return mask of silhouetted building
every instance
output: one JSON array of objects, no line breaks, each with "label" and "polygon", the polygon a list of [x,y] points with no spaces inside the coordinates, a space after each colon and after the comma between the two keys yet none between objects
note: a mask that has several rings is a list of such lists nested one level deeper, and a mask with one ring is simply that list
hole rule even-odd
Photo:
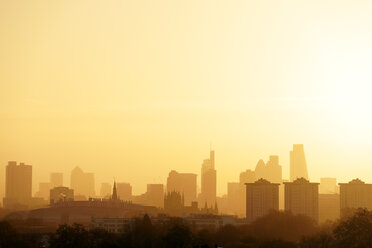
[{"label": "silhouetted building", "polygon": [[316,221],[318,221],[318,214],[319,216],[318,207],[318,187],[319,183],[311,183],[304,178],[299,178],[292,182],[284,182],[285,188],[285,210],[290,211],[296,215],[300,214],[305,215],[310,217]]},{"label": "silhouetted building", "polygon": [[114,201],[120,200],[119,199],[117,191],[116,183],[114,180],[114,184],[112,194],[110,199]]},{"label": "silhouetted building", "polygon": [[293,147],[293,151],[290,151],[290,180],[293,181],[297,179],[298,178],[304,178],[308,181],[308,176],[307,165],[305,157],[304,147],[303,144],[294,144]]},{"label": "silhouetted building", "polygon": [[163,184],[147,184],[147,193],[146,191],[147,204],[151,206],[161,207],[161,209],[164,205],[164,188]]},{"label": "silhouetted building", "polygon": [[240,173],[239,181],[240,183],[243,187],[244,188],[246,183],[252,183],[256,181],[256,175],[254,171],[250,170],[246,170],[246,171]]},{"label": "silhouetted building", "polygon": [[39,188],[38,192],[35,193],[35,196],[38,197],[45,199],[43,200],[48,200],[49,198],[50,190],[51,186],[50,188],[50,183],[49,183],[41,182],[43,183],[39,183]]},{"label": "silhouetted building", "polygon": [[201,188],[200,203],[205,204],[203,203],[212,204],[216,203],[216,179],[215,160],[214,151],[210,151],[210,158],[204,160],[202,165],[201,172]]},{"label": "silhouetted building", "polygon": [[110,183],[102,183],[101,185],[100,192],[100,196],[103,198],[110,198],[112,187]]},{"label": "silhouetted building", "polygon": [[262,178],[274,183],[281,183],[282,181],[282,166],[279,165],[279,157],[273,155],[269,157],[269,161],[265,164],[263,160],[261,158],[257,164],[255,170],[255,177],[258,178]]},{"label": "silhouetted building", "polygon": [[92,217],[91,226],[89,226],[93,229],[102,229],[108,232],[109,233],[123,233],[125,229],[125,227],[130,225],[133,221],[133,219],[125,218],[96,218]]},{"label": "silhouetted building", "polygon": [[339,183],[340,187],[340,201],[341,217],[346,217],[352,214],[358,208],[365,208],[371,211],[372,209],[372,184],[367,184],[359,179],[355,179],[347,183]]},{"label": "silhouetted building", "polygon": [[50,182],[51,188],[58,187],[64,186],[63,185],[63,173],[51,173],[50,176]]},{"label": "silhouetted building", "polygon": [[167,180],[167,192],[172,192],[174,191],[184,195],[185,202],[188,206],[192,202],[197,200],[197,176],[196,174],[188,173],[179,173],[176,171],[172,170],[169,174]]},{"label": "silhouetted building", "polygon": [[322,194],[337,194],[339,190],[338,191],[337,183],[337,179],[335,178],[320,178],[319,193]]},{"label": "silhouetted building", "polygon": [[193,229],[198,230],[208,230],[215,231],[226,225],[238,225],[247,224],[241,220],[238,219],[233,216],[224,215],[206,214],[192,214],[183,218]]},{"label": "silhouetted building", "polygon": [[246,183],[246,217],[248,222],[251,222],[269,213],[270,210],[279,210],[279,183],[271,183],[266,180],[261,178],[254,183]]},{"label": "silhouetted building", "polygon": [[134,218],[146,214],[156,216],[159,211],[156,207],[138,205],[127,201],[104,199],[99,199],[89,198],[88,200],[82,201],[60,201],[51,205],[50,207],[38,209],[30,211],[18,212],[15,218],[24,220],[29,219],[40,219],[44,224],[56,227],[60,224],[69,224],[78,223],[86,226],[90,226],[92,217],[97,218]]},{"label": "silhouetted building", "polygon": [[50,190],[50,203],[51,205],[59,202],[70,201],[74,201],[74,190],[67,187],[59,186],[61,187],[55,187]]},{"label": "silhouetted building", "polygon": [[219,197],[218,196],[216,197],[218,208],[219,213],[224,214],[228,214],[229,212],[228,199],[227,194],[226,194]]},{"label": "silhouetted building", "polygon": [[26,165],[21,162],[19,166],[15,161],[9,161],[6,167],[6,176],[5,193],[5,197],[3,201],[4,208],[15,209],[23,209],[27,208],[29,204],[32,197],[32,165]]},{"label": "silhouetted building", "polygon": [[178,216],[178,217],[186,215],[195,214],[218,214],[218,207],[216,202],[214,205],[208,206],[205,204],[204,208],[199,209],[197,201],[193,201],[189,206],[185,206],[185,202],[183,194],[182,196],[179,192],[172,191],[174,192],[169,192],[165,195],[164,200],[164,209],[165,213],[171,216]]},{"label": "silhouetted building", "polygon": [[120,200],[129,201],[132,199],[132,185],[131,187],[130,183],[120,182],[121,183],[116,183],[116,185],[118,197]]},{"label": "silhouetted building", "polygon": [[72,170],[71,175],[71,188],[75,190],[74,191],[75,195],[83,195],[87,197],[94,197],[95,195],[95,187],[94,174],[92,173],[87,173],[83,172],[81,168],[77,167],[76,167]]},{"label": "silhouetted building", "polygon": [[227,194],[228,214],[231,214],[239,216],[243,216],[243,214],[245,207],[245,191],[243,191],[242,192],[240,183],[236,182],[229,182],[227,186]]},{"label": "silhouetted building", "polygon": [[340,218],[340,195],[338,194],[319,194],[319,223],[323,223],[327,221],[335,221]]},{"label": "silhouetted building", "polygon": [[266,174],[267,172],[266,179],[269,181],[273,183],[282,183],[282,167],[283,166],[279,165],[279,156],[273,155],[272,154],[269,158],[269,160],[266,164]]},{"label": "silhouetted building", "polygon": [[172,191],[174,192],[169,192],[165,195],[164,200],[164,211],[168,214],[174,216],[180,216],[183,214],[184,210],[184,205],[185,207],[184,200],[184,196],[179,193],[180,192]]}]

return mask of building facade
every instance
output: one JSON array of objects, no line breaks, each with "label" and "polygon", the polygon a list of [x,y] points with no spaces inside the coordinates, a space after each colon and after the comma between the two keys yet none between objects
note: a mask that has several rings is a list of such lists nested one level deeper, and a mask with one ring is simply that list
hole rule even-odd
[{"label": "building facade", "polygon": [[251,222],[262,216],[266,215],[271,210],[279,210],[279,184],[275,183],[271,183],[264,179],[260,179],[253,183],[246,183],[246,217],[248,222]]},{"label": "building facade", "polygon": [[95,197],[95,185],[94,174],[92,173],[85,173],[81,168],[77,167],[76,167],[72,170],[71,175],[71,188],[75,190],[74,191],[75,195],[80,195],[85,196],[85,198]]},{"label": "building facade", "polygon": [[116,183],[117,192],[119,199],[126,201],[128,201],[132,200],[132,187],[130,183],[120,182],[118,183]]},{"label": "building facade", "polygon": [[169,174],[167,180],[167,192],[174,192],[172,191],[178,192],[184,196],[185,204],[190,206],[192,201],[197,201],[197,176],[196,174],[188,173],[179,173],[176,171],[172,170]]},{"label": "building facade", "polygon": [[63,186],[61,187],[55,187],[50,190],[50,203],[51,205],[59,202],[70,201],[74,201],[74,190],[67,187],[63,187]]},{"label": "building facade", "polygon": [[290,151],[290,181],[294,181],[298,178],[303,178],[307,180],[309,180],[308,175],[307,166],[303,144],[295,144],[293,145],[293,149],[294,150]]},{"label": "building facade", "polygon": [[216,178],[215,159],[215,155],[214,151],[210,151],[210,158],[204,160],[202,165],[201,172],[201,188],[200,201],[199,199],[200,204],[204,204],[207,203],[207,205],[212,205],[216,203]]},{"label": "building facade", "polygon": [[309,217],[318,222],[319,213],[318,210],[318,189],[319,183],[311,183],[304,178],[299,178],[292,182],[284,182],[285,188],[285,210],[290,211],[296,215],[305,215]]},{"label": "building facade", "polygon": [[58,187],[64,186],[63,185],[63,173],[51,173],[50,176],[50,182],[51,188]]},{"label": "building facade", "polygon": [[26,209],[28,206],[32,197],[32,166],[21,163],[19,165],[14,161],[9,161],[6,167],[6,171],[5,196],[3,200],[3,204],[4,208],[17,209]]},{"label": "building facade", "polygon": [[372,184],[367,184],[359,179],[355,179],[347,183],[339,183],[340,189],[340,203],[341,217],[346,217],[352,214],[356,209],[361,208],[365,208],[372,211]]}]

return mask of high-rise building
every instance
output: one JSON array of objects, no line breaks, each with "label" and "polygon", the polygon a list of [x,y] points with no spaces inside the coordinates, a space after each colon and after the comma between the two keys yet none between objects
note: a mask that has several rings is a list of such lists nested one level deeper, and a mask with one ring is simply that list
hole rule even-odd
[{"label": "high-rise building", "polygon": [[51,188],[50,183],[41,182],[43,183],[39,183],[39,188],[38,192],[35,193],[35,196],[38,197],[45,199],[43,200],[48,200],[50,195],[50,190]]},{"label": "high-rise building", "polygon": [[83,172],[81,168],[77,167],[76,167],[72,170],[71,175],[71,187],[74,191],[75,196],[76,195],[80,195],[84,196],[88,198],[91,197],[95,197],[95,189],[94,174],[92,173],[87,173]]},{"label": "high-rise building", "polygon": [[253,183],[246,183],[246,215],[247,221],[251,222],[262,216],[266,215],[270,210],[279,210],[279,184],[275,183],[271,183],[264,179],[260,179]]},{"label": "high-rise building", "polygon": [[301,214],[310,217],[317,222],[318,220],[318,187],[319,183],[311,183],[304,178],[299,178],[292,182],[284,182],[285,188],[285,210],[290,211],[296,215]]},{"label": "high-rise building", "polygon": [[281,183],[282,181],[282,166],[279,165],[279,156],[278,156],[273,155],[269,157],[269,161],[265,164],[263,160],[261,158],[257,164],[255,170],[255,177],[258,179],[262,178],[274,183]]},{"label": "high-rise building", "polygon": [[308,175],[307,166],[303,144],[295,144],[293,145],[293,149],[294,150],[290,151],[290,180],[293,181],[297,179],[298,178],[304,178],[309,181]]},{"label": "high-rise building", "polygon": [[62,187],[63,185],[63,173],[51,173],[50,176],[50,180],[51,188],[58,187]]},{"label": "high-rise building", "polygon": [[336,178],[320,178],[319,193],[322,194],[334,194],[338,193],[337,180]]},{"label": "high-rise building", "polygon": [[256,175],[254,171],[250,170],[246,170],[246,171],[240,173],[239,180],[240,184],[244,187],[242,188],[245,189],[245,184],[248,183],[252,183],[256,181]]},{"label": "high-rise building", "polygon": [[176,171],[172,170],[169,174],[167,180],[167,192],[172,192],[174,191],[184,195],[184,200],[186,205],[190,205],[191,203],[192,202],[197,200],[197,176],[196,174],[188,173],[179,173]]},{"label": "high-rise building", "polygon": [[202,165],[201,172],[201,189],[200,202],[203,204],[207,203],[207,205],[212,205],[216,203],[216,179],[215,160],[214,151],[210,151],[210,157],[209,159],[205,159]]},{"label": "high-rise building", "polygon": [[244,191],[241,190],[241,186],[240,183],[236,182],[231,182],[227,184],[227,202],[228,214],[236,215],[239,216],[243,216],[243,213],[245,204],[245,200]]},{"label": "high-rise building", "polygon": [[282,183],[282,167],[283,166],[279,165],[279,156],[275,155],[271,155],[270,157],[269,155],[269,160],[266,164],[267,180],[273,183]]},{"label": "high-rise building", "polygon": [[120,182],[118,183],[116,183],[117,194],[120,200],[126,201],[130,201],[132,198],[132,185],[131,187],[130,183]]},{"label": "high-rise building", "polygon": [[101,185],[100,192],[100,196],[103,198],[110,198],[112,191],[112,187],[110,183],[102,183]]},{"label": "high-rise building", "polygon": [[372,211],[372,184],[367,184],[359,179],[355,179],[347,183],[340,183],[340,205],[341,217],[346,217],[353,214],[354,211],[358,208],[365,208]]},{"label": "high-rise building", "polygon": [[335,221],[340,218],[340,195],[338,194],[319,194],[319,223],[323,223],[327,221]]},{"label": "high-rise building", "polygon": [[54,204],[63,201],[74,201],[74,190],[67,187],[66,187],[60,186],[62,187],[55,187],[50,190],[50,204]]},{"label": "high-rise building", "polygon": [[3,201],[4,208],[24,209],[28,206],[32,197],[32,166],[21,163],[19,165],[14,161],[9,161],[6,167],[6,176],[5,193],[5,197]]},{"label": "high-rise building", "polygon": [[146,195],[147,201],[149,206],[163,207],[164,203],[164,188],[163,184],[147,184],[147,190]]}]

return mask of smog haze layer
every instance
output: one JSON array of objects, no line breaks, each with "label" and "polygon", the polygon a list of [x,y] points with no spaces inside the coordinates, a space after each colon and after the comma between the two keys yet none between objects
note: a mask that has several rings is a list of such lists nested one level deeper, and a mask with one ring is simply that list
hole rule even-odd
[{"label": "smog haze layer", "polygon": [[4,167],[10,159],[33,165],[34,192],[38,182],[48,181],[50,172],[63,172],[68,186],[70,172],[76,165],[88,172],[94,172],[97,186],[102,182],[122,181],[131,183],[135,194],[144,192],[148,183],[164,183],[170,170],[200,174],[201,163],[208,155],[210,147],[216,151],[217,195],[226,194],[226,182],[237,181],[240,172],[254,167],[259,159],[267,160],[270,154],[278,155],[283,166],[283,178],[289,178],[289,151],[295,143],[305,144],[310,179],[317,182],[321,176],[331,176],[345,182],[362,175],[365,181],[371,181],[372,118],[369,112],[372,106],[371,93],[372,39],[372,1],[296,1],[292,0],[230,1],[82,1],[17,1],[0,2],[0,147],[0,182],[4,182]]}]

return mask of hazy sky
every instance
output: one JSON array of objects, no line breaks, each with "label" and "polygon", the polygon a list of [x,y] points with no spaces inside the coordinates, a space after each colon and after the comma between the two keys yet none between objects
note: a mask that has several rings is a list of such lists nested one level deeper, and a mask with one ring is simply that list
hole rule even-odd
[{"label": "hazy sky", "polygon": [[216,164],[219,195],[226,193],[226,182],[237,181],[241,171],[254,168],[259,159],[267,160],[270,154],[280,155],[284,179],[289,177],[289,151],[294,143],[304,143],[311,180],[318,181],[320,177],[337,177],[341,182],[357,177],[372,183],[372,97],[372,1],[286,0],[241,0],[134,1],[56,0],[33,1],[1,0],[0,8],[0,194],[4,189],[4,167],[9,159],[33,165],[34,193],[39,182],[49,180],[49,172],[65,172],[65,184],[69,185],[70,171],[76,166],[96,174],[96,183],[118,181],[131,182],[135,194],[145,192],[146,183],[165,183],[170,169],[200,174],[201,161],[209,156],[210,142],[216,153]]}]

